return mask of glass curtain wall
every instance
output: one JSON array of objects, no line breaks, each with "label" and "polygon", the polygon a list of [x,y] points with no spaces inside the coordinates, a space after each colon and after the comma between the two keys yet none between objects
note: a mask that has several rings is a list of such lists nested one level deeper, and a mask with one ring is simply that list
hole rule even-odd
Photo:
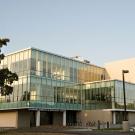
[{"label": "glass curtain wall", "polygon": [[103,68],[77,61],[53,54],[47,52],[39,51],[41,50],[32,49],[31,62],[31,75],[36,75],[53,79],[69,81],[70,82],[80,83],[81,82],[89,82],[94,81],[105,80],[106,78],[105,69]]},{"label": "glass curtain wall", "polygon": [[[130,110],[135,109],[135,84],[127,83],[125,83],[126,100],[126,103],[127,109],[132,109]],[[124,105],[123,90],[123,85],[122,81],[115,81],[115,107],[119,109],[124,109]]]},{"label": "glass curtain wall", "polygon": [[114,81],[103,81],[101,82],[87,83],[83,85],[83,96],[85,100],[83,102],[83,108],[87,110],[93,109],[91,110],[98,109],[111,109],[113,104],[114,96]]},{"label": "glass curtain wall", "polygon": [[26,96],[27,94],[30,90],[30,79],[29,75],[30,71],[30,65],[31,59],[30,61],[31,55],[31,50],[29,49],[26,50],[24,50],[13,54],[7,55],[1,63],[1,68],[9,68],[9,70],[13,71],[11,72],[16,72],[19,77],[19,80],[14,82],[13,85],[13,93],[7,96],[2,96],[0,93],[0,101],[1,103],[6,102],[14,102],[23,101],[27,99],[28,97]]},{"label": "glass curtain wall", "polygon": [[82,94],[82,84],[85,82],[98,81],[106,79],[106,73],[104,68],[97,67],[97,66],[78,61],[61,56],[42,51],[35,49],[31,48],[33,49],[29,49],[14,53],[7,56],[6,56],[4,60],[2,60],[1,67],[2,68],[8,67],[12,72],[16,72],[19,76],[19,80],[15,82],[14,82],[13,86],[14,88],[14,92],[10,95],[6,97],[4,96],[0,96],[0,102],[13,102],[26,101],[30,101],[31,103],[30,105],[35,107],[52,108],[63,108],[74,109],[81,108],[83,100],[85,100],[83,95]]},{"label": "glass curtain wall", "polygon": [[[86,83],[82,85],[82,97],[83,109],[89,110],[92,109],[124,109],[124,105],[123,90],[123,85],[122,81],[114,80],[110,81],[104,81],[100,82]],[[135,108],[135,84],[129,83],[125,83],[126,97],[126,103],[127,109],[132,110],[134,110]]]},{"label": "glass curtain wall", "polygon": [[81,107],[81,100],[82,96],[81,89],[81,83],[86,82],[100,80],[104,80],[105,78],[105,69],[81,62],[77,61],[53,54],[34,49],[32,49],[31,60],[31,81],[30,96],[30,100],[36,103],[38,102],[38,106],[41,102],[41,106],[45,106],[54,108],[58,108],[64,105],[68,107],[69,109],[69,107],[73,108],[77,106]]}]

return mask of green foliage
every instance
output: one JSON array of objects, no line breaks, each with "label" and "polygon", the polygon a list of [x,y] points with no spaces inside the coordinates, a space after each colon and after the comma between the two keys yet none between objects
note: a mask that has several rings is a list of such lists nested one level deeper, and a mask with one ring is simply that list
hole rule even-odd
[{"label": "green foliage", "polygon": [[[12,73],[11,70],[10,72],[8,68],[4,68],[6,69],[0,69],[0,89],[1,95],[5,96],[11,94],[12,94],[13,90],[13,89],[12,85],[13,81],[17,81],[18,79],[18,77],[16,73]],[[1,64],[1,60],[4,59],[4,54],[1,54],[1,48],[4,46],[2,45],[7,45],[7,42],[9,42],[9,39],[0,39],[0,62]]]},{"label": "green foliage", "polygon": [[6,69],[1,69],[0,72],[0,82],[1,94],[3,95],[7,95],[12,94],[13,91],[13,87],[11,86],[13,82],[13,81],[17,81],[18,79],[18,77],[16,73],[12,73],[11,70],[10,72],[8,68],[4,68]]},{"label": "green foliage", "polygon": [[11,41],[10,40],[6,38],[1,39],[0,37],[0,48],[4,47],[3,46],[3,45],[7,45],[7,42]]},{"label": "green foliage", "polygon": [[0,37],[0,62],[1,64],[1,60],[4,59],[5,55],[4,57],[4,54],[1,54],[1,48],[5,45],[7,45],[7,42],[11,41],[10,40],[6,38],[1,39]]},{"label": "green foliage", "polygon": [[0,54],[0,62],[1,64],[1,60],[4,59],[5,55],[4,57],[4,54]]}]

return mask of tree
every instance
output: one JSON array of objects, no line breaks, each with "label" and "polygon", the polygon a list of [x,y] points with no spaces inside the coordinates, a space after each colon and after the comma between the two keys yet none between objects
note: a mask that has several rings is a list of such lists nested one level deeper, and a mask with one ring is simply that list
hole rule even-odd
[{"label": "tree", "polygon": [[4,46],[2,45],[7,45],[7,42],[11,41],[10,40],[6,38],[2,39],[0,37],[0,62],[1,64],[1,60],[4,59],[4,54],[1,54],[1,48]]},{"label": "tree", "polygon": [[[13,82],[18,80],[18,77],[16,73],[12,73],[11,70],[10,72],[8,68],[3,68],[5,69],[0,69],[0,91],[2,96],[6,96],[7,95],[12,94],[13,90],[12,84]],[[11,41],[10,40],[6,38],[2,39],[0,37],[0,63],[1,65],[1,60],[3,60],[5,56],[5,55],[1,53],[1,48],[5,45],[6,47],[7,43],[7,42]]]}]

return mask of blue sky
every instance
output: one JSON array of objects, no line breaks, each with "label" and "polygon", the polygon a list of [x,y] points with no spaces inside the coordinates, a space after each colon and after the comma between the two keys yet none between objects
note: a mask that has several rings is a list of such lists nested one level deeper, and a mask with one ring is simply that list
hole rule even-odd
[{"label": "blue sky", "polygon": [[8,37],[11,41],[8,45],[8,47],[4,47],[3,50],[6,53],[15,51],[19,49],[26,48],[32,46],[44,50],[70,57],[77,55],[81,56],[91,61],[91,63],[99,65],[103,65],[108,62],[116,60],[128,58],[135,57],[135,0],[0,0],[0,37]]}]

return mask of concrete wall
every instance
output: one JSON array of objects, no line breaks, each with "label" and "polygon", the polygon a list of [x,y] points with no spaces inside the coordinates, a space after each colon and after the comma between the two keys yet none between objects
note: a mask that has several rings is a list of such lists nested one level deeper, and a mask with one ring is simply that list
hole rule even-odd
[{"label": "concrete wall", "polygon": [[105,67],[110,77],[110,79],[115,79],[122,80],[122,71],[123,69],[128,70],[130,71],[128,72],[130,73],[126,74],[126,81],[129,82],[135,83],[135,58],[131,58],[133,59],[128,59],[119,61],[115,61],[110,63],[105,64]]},{"label": "concrete wall", "polygon": [[99,119],[101,122],[105,122],[109,121],[107,122],[112,123],[112,112],[111,111],[99,110],[89,110],[87,111],[77,112],[77,121],[81,121],[83,124],[85,126],[87,122],[93,122],[91,121],[97,122]]},{"label": "concrete wall", "polygon": [[30,127],[30,112],[27,110],[18,110],[18,128],[23,128]]},{"label": "concrete wall", "polygon": [[16,111],[9,111],[7,112],[3,111],[5,112],[0,112],[0,127],[12,127],[17,128],[18,112]]}]

